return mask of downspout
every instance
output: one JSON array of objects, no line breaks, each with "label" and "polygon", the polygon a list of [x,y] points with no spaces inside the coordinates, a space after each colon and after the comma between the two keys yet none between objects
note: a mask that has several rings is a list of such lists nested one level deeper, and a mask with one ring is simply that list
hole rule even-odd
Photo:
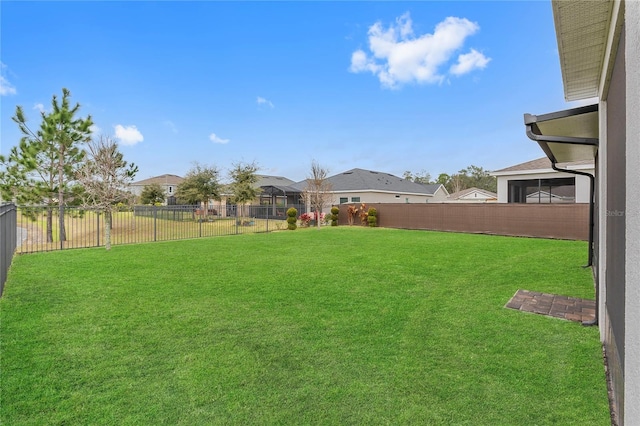
[{"label": "downspout", "polygon": [[589,221],[589,236],[588,259],[586,267],[592,266],[593,250],[594,224],[594,197],[595,185],[594,183],[595,177],[591,174],[574,170],[561,169],[556,166],[557,160],[547,143],[561,143],[579,145],[598,146],[598,139],[542,135],[535,121],[535,118],[529,114],[525,114],[526,133],[529,138],[539,143],[544,152],[551,161],[553,170],[578,175],[588,176],[590,180]]},{"label": "downspout", "polygon": [[552,169],[559,172],[563,172],[571,174],[579,175],[588,177],[590,180],[590,188],[589,211],[589,235],[588,258],[588,263],[582,267],[589,267],[593,265],[593,253],[594,231],[594,223],[595,225],[594,214],[595,209],[594,205],[595,185],[595,178],[592,174],[584,172],[574,170],[564,169],[558,168],[555,159],[552,163]]},{"label": "downspout", "polygon": [[[588,262],[584,267],[592,266],[594,235],[594,213],[595,177],[591,174],[574,170],[561,169],[556,166],[557,162],[555,156],[547,144],[548,143],[561,143],[583,145],[598,146],[598,139],[592,138],[583,138],[560,136],[554,136],[542,135],[535,121],[535,117],[529,114],[525,114],[526,133],[529,138],[539,143],[541,147],[551,161],[553,170],[578,175],[588,176],[590,180],[589,220]],[[595,318],[591,321],[586,321],[582,323],[585,326],[597,325],[599,316],[599,286],[595,287]]]}]

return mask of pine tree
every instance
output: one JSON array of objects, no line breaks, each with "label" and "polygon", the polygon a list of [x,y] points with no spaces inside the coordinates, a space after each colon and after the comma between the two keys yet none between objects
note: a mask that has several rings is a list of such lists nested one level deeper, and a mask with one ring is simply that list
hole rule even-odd
[{"label": "pine tree", "polygon": [[11,149],[8,157],[0,157],[0,161],[4,166],[4,170],[0,172],[0,190],[3,198],[10,199],[24,205],[45,205],[47,215],[46,226],[47,242],[53,242],[53,218],[54,206],[58,206],[60,241],[66,241],[64,222],[64,206],[71,193],[71,187],[75,179],[75,169],[82,161],[84,154],[81,145],[91,139],[92,117],[76,118],[81,104],[71,107],[69,99],[70,91],[63,87],[61,102],[55,94],[52,99],[52,108],[50,112],[42,112],[40,128],[34,131],[27,123],[27,119],[21,106],[17,106],[15,116],[11,118],[16,122],[23,136],[17,146]]}]

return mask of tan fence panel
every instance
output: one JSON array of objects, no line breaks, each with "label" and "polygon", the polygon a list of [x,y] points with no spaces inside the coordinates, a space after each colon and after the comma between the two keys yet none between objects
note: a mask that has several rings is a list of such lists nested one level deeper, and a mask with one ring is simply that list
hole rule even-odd
[{"label": "tan fence panel", "polygon": [[[589,204],[583,204],[472,204],[454,203],[430,204],[390,204],[383,203],[366,205],[378,210],[378,226],[393,228],[434,230],[470,233],[480,233],[510,236],[519,236],[577,240],[588,240],[589,232]],[[347,211],[348,204],[340,204],[339,225],[348,225]],[[356,217],[353,223],[360,225],[360,220]]]}]

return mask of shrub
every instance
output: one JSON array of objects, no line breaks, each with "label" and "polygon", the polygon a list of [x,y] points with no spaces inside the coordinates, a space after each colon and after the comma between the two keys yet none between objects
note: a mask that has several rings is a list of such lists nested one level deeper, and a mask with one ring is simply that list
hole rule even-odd
[{"label": "shrub", "polygon": [[303,213],[298,219],[300,220],[301,226],[305,227],[309,227],[309,226],[311,222],[314,218],[315,217],[313,213]]},{"label": "shrub", "polygon": [[292,207],[287,210],[287,217],[288,229],[291,230],[295,230],[297,227],[297,209],[296,209]]},{"label": "shrub", "polygon": [[338,219],[339,209],[337,206],[333,206],[331,209],[331,226],[337,226],[338,224]]},{"label": "shrub", "polygon": [[363,226],[367,226],[368,222],[368,213],[365,202],[364,204],[363,202],[360,207],[360,219]]},{"label": "shrub", "polygon": [[357,214],[358,210],[358,208],[353,205],[349,205],[347,210],[348,218],[347,216],[348,222],[349,226],[353,225],[354,219]]},{"label": "shrub", "polygon": [[369,208],[368,212],[367,213],[367,221],[369,226],[372,227],[376,227],[377,225],[377,210],[374,208]]}]

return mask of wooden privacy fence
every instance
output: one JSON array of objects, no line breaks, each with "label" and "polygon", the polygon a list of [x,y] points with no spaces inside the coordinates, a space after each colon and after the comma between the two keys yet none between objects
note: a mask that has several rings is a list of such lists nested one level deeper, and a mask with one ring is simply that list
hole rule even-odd
[{"label": "wooden privacy fence", "polygon": [[[433,230],[469,233],[480,233],[510,236],[519,236],[576,240],[589,240],[589,204],[502,204],[494,203],[472,204],[455,203],[427,204],[398,204],[376,203],[365,206],[377,208],[378,214],[378,226],[392,228]],[[349,204],[340,204],[339,225],[348,225],[347,210]],[[360,224],[360,219],[356,217],[353,224]],[[361,204],[352,204],[359,208]]]}]

